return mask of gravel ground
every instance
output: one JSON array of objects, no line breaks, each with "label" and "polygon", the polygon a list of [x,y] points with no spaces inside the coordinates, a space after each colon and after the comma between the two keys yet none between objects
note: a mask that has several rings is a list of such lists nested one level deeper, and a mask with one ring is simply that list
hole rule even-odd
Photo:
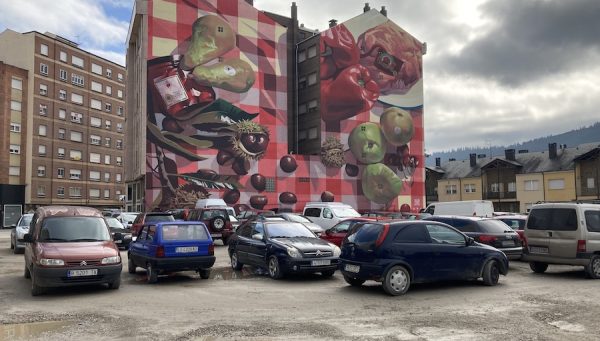
[{"label": "gravel ground", "polygon": [[230,269],[225,246],[216,246],[217,262],[209,280],[202,280],[193,271],[160,278],[156,285],[145,284],[145,271],[140,268],[134,276],[127,273],[125,251],[121,289],[114,291],[100,286],[54,289],[44,296],[34,297],[30,296],[30,281],[23,277],[23,255],[13,255],[9,247],[9,231],[1,230],[0,238],[0,340],[180,340],[485,340],[585,340],[600,339],[600,326],[597,322],[600,315],[600,281],[586,279],[581,268],[561,266],[550,267],[547,273],[542,275],[533,274],[526,263],[511,261],[509,276],[501,278],[498,286],[486,287],[479,282],[452,282],[416,285],[403,297],[387,297],[379,284],[367,282],[361,289],[347,286],[340,274],[326,279],[319,276],[296,277],[275,281],[259,271],[246,267],[238,273]]}]

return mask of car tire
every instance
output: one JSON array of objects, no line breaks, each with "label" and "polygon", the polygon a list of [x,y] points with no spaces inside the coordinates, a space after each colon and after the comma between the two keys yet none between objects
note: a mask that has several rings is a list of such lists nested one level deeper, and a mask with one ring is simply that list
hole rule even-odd
[{"label": "car tire", "polygon": [[31,278],[31,274],[29,269],[26,264],[24,267],[24,278],[29,279]]},{"label": "car tire", "polygon": [[35,276],[32,272],[31,275],[31,295],[33,296],[37,296],[41,295],[45,292],[44,288],[38,285],[36,281]]},{"label": "car tire", "polygon": [[132,259],[130,255],[128,255],[128,273],[131,274],[135,274],[136,272],[136,268],[135,264]]},{"label": "car tire", "polygon": [[500,274],[500,270],[497,262],[498,261],[492,260],[486,263],[483,270],[483,283],[487,286],[494,286],[498,283]]},{"label": "car tire", "polygon": [[599,279],[600,277],[600,256],[598,255],[593,255],[590,259],[590,261],[586,268],[587,275],[592,279]]},{"label": "car tire", "polygon": [[225,226],[225,218],[221,216],[216,216],[210,220],[210,225],[211,229],[218,231],[222,230]]},{"label": "car tire", "polygon": [[198,273],[199,273],[201,279],[209,279],[211,270],[209,269],[198,269]]},{"label": "car tire", "polygon": [[406,268],[402,266],[394,266],[387,271],[384,277],[383,283],[383,288],[386,293],[390,295],[395,296],[402,295],[407,292],[410,286],[411,281],[410,274]]},{"label": "car tire", "polygon": [[13,238],[11,237],[10,249],[14,250],[16,248],[14,243],[13,242]]},{"label": "car tire", "polygon": [[328,278],[333,276],[335,272],[335,270],[329,270],[327,271],[323,271],[322,270],[321,275],[324,277]]},{"label": "car tire", "polygon": [[158,273],[156,269],[155,270],[149,262],[147,265],[146,272],[147,270],[147,283],[152,284],[157,282],[158,278]]},{"label": "car tire", "polygon": [[112,282],[108,283],[108,288],[112,290],[116,290],[119,289],[121,282],[120,276],[119,278]]},{"label": "car tire", "polygon": [[547,270],[548,266],[548,264],[547,263],[537,262],[530,262],[529,264],[532,271],[536,273],[543,273]]},{"label": "car tire", "polygon": [[228,245],[230,237],[223,237],[222,240],[223,245],[226,246]]},{"label": "car tire", "polygon": [[273,279],[281,279],[283,276],[283,272],[282,272],[278,258],[274,255],[273,254],[270,258],[269,256],[268,265],[268,270],[269,276]]},{"label": "car tire", "polygon": [[242,269],[243,268],[243,264],[239,262],[239,258],[237,252],[238,251],[233,251],[230,256],[230,258],[232,269],[238,271]]},{"label": "car tire", "polygon": [[344,280],[349,284],[352,286],[357,287],[362,286],[366,280],[357,278],[355,278],[344,275]]}]

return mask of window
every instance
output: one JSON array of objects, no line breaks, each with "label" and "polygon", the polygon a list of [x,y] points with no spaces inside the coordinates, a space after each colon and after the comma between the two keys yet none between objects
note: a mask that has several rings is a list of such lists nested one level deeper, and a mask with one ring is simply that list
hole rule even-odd
[{"label": "window", "polygon": [[123,75],[122,73],[118,73],[117,77],[118,81],[122,82],[123,80]]},{"label": "window", "polygon": [[112,111],[112,107],[111,103],[105,103],[105,110],[106,112],[110,112]]},{"label": "window", "polygon": [[80,180],[81,178],[81,170],[77,169],[70,169],[70,179],[73,180]]},{"label": "window", "polygon": [[46,171],[45,166],[38,166],[37,171],[37,176],[40,177],[45,177],[46,173]]},{"label": "window", "polygon": [[111,156],[109,155],[105,155],[105,164],[110,164],[111,160]]},{"label": "window", "polygon": [[102,93],[102,84],[94,81],[91,81],[91,90],[94,91]]},{"label": "window", "polygon": [[316,72],[315,72],[308,74],[308,86],[316,84],[317,80],[317,76]]},{"label": "window", "polygon": [[104,180],[105,182],[109,182],[110,180],[110,175],[112,175],[108,172],[105,172],[104,175]]},{"label": "window", "polygon": [[123,91],[121,90],[117,90],[117,97],[120,99],[124,98],[123,97]]},{"label": "window", "polygon": [[121,174],[119,173],[117,173],[116,176],[116,182],[119,183],[121,182],[122,178]]},{"label": "window", "polygon": [[308,130],[308,140],[315,139],[318,137],[318,129],[317,127],[313,127]]},{"label": "window", "polygon": [[40,95],[45,96],[47,96],[47,91],[48,93],[47,85],[43,84],[40,84],[40,86],[39,91]]},{"label": "window", "polygon": [[70,150],[70,159],[76,161],[81,161],[82,159],[82,152],[78,150]]},{"label": "window", "polygon": [[82,124],[82,119],[83,115],[80,113],[75,112],[71,112],[71,122],[76,123]]},{"label": "window", "polygon": [[74,103],[82,105],[83,103],[83,96],[78,94],[72,93],[71,96],[71,101]]},{"label": "window", "polygon": [[65,169],[61,167],[59,168],[57,168],[57,178],[61,179],[64,178],[65,173]]},{"label": "window", "polygon": [[121,106],[119,106],[118,110],[118,114],[119,116],[123,116],[123,107]]},{"label": "window", "polygon": [[466,184],[464,185],[465,193],[474,193],[476,192],[475,185],[476,184]]},{"label": "window", "polygon": [[69,190],[69,196],[72,197],[81,197],[81,188],[79,187],[70,187]]},{"label": "window", "polygon": [[66,118],[66,110],[61,108],[60,110],[59,108],[58,114],[58,118],[62,120],[65,120]]},{"label": "window", "polygon": [[308,217],[320,217],[321,211],[321,209],[319,208],[306,208],[304,212],[304,215]]},{"label": "window", "polygon": [[105,145],[106,147],[110,147],[111,145],[111,138],[109,137],[105,137]]},{"label": "window", "polygon": [[306,50],[303,50],[298,52],[298,63],[300,63],[306,60]]},{"label": "window", "polygon": [[587,187],[588,189],[592,189],[595,188],[595,179],[593,178],[587,178]]},{"label": "window", "polygon": [[78,142],[82,142],[83,138],[83,134],[80,132],[75,131],[71,131],[70,134],[70,140],[73,141]]},{"label": "window", "polygon": [[[63,62],[67,62],[68,58],[67,60],[67,53],[63,51],[60,51],[59,56],[59,60]],[[64,188],[63,191],[64,193]]]},{"label": "window", "polygon": [[106,94],[111,95],[112,93],[112,87],[108,85],[106,85],[105,88]]},{"label": "window", "polygon": [[45,197],[45,195],[46,187],[43,185],[39,185],[37,188],[37,196],[40,197]]},{"label": "window", "polygon": [[394,241],[401,243],[429,243],[429,237],[425,228],[421,225],[412,225],[406,227],[399,231],[399,232],[395,237]]},{"label": "window", "polygon": [[576,231],[578,227],[576,210],[572,208],[542,208],[536,209],[535,205],[528,216],[527,229],[538,230],[572,231]]},{"label": "window", "polygon": [[11,81],[11,88],[14,89],[18,90],[22,90],[22,80],[17,78],[12,78]]},{"label": "window", "polygon": [[308,134],[307,130],[299,130],[298,133],[298,139],[299,141],[306,140],[308,136]]},{"label": "window", "polygon": [[39,107],[39,114],[43,116],[47,116],[48,110],[48,108],[46,104],[40,104]]},{"label": "window", "polygon": [[97,135],[90,135],[90,144],[95,145],[100,145],[101,143],[101,137]]},{"label": "window", "polygon": [[90,163],[97,163],[99,164],[101,159],[101,155],[98,153],[90,153],[89,160]]},{"label": "window", "polygon": [[47,136],[47,126],[45,125],[39,125],[38,130],[38,135],[41,136]]},{"label": "window", "polygon": [[116,128],[118,132],[122,132],[123,131],[123,127],[122,123],[117,123]]},{"label": "window", "polygon": [[299,105],[298,110],[299,115],[305,114],[307,111],[307,104],[305,103]]},{"label": "window", "polygon": [[20,176],[20,167],[18,166],[10,166],[9,169],[9,176]]},{"label": "window", "polygon": [[525,186],[525,191],[537,191],[539,186],[539,181],[537,180],[525,180],[524,184]]},{"label": "window", "polygon": [[503,191],[503,188],[502,183],[492,183],[491,186],[491,192],[498,193]]},{"label": "window", "polygon": [[90,126],[95,127],[101,127],[102,120],[99,118],[95,117],[91,117],[90,120]]},{"label": "window", "polygon": [[57,196],[62,197],[65,195],[65,188],[63,187],[58,187],[57,190]]},{"label": "window", "polygon": [[110,190],[108,189],[104,189],[104,199],[109,199],[110,197]]},{"label": "window", "polygon": [[102,75],[102,66],[98,65],[99,64],[92,63],[91,66],[91,72],[97,74]]},{"label": "window", "polygon": [[39,156],[46,156],[46,146],[44,145],[38,145],[38,152]]},{"label": "window", "polygon": [[105,126],[107,130],[108,128],[110,131],[111,127],[111,122],[110,120],[106,120],[105,122]]},{"label": "window", "polygon": [[67,94],[66,90],[61,89],[60,91],[59,89],[59,99],[65,101],[67,98]]},{"label": "window", "polygon": [[548,185],[550,190],[555,190],[564,189],[565,187],[564,179],[551,179],[553,180],[549,180]]},{"label": "window", "polygon": [[122,157],[120,156],[116,156],[116,162],[117,166],[122,166]]},{"label": "window", "polygon": [[118,139],[116,141],[116,148],[118,149],[122,149],[123,145],[122,147],[122,140]]},{"label": "window", "polygon": [[594,210],[596,211],[586,210],[584,214],[585,216],[586,224],[588,231],[593,232],[600,232],[600,211]]},{"label": "window", "polygon": [[63,81],[66,81],[67,79],[67,71],[63,69],[60,69],[59,74],[59,79]]},{"label": "window", "polygon": [[61,147],[60,146],[57,150],[57,157],[62,159],[63,157],[64,159],[65,153],[65,149]]},{"label": "window", "polygon": [[431,239],[434,244],[441,243],[446,244],[465,245],[466,241],[463,235],[445,226],[431,224],[427,224],[426,226],[429,233]]},{"label": "window", "polygon": [[72,74],[71,77],[72,84],[77,86],[82,87],[85,85],[84,81],[84,77],[80,75],[74,74]]},{"label": "window", "polygon": [[99,100],[95,99],[91,99],[90,102],[90,107],[94,109],[101,110],[102,110],[102,102]]},{"label": "window", "polygon": [[48,75],[48,65],[43,63],[40,63],[40,74],[46,76]]},{"label": "window", "polygon": [[100,172],[98,171],[90,171],[89,174],[89,180],[94,181],[100,181]]},{"label": "window", "polygon": [[455,185],[446,185],[446,194],[456,194],[457,192],[457,186]]},{"label": "window", "polygon": [[48,56],[48,45],[44,44],[40,44],[40,54],[45,55],[43,56]]},{"label": "window", "polygon": [[20,154],[20,145],[16,144],[10,144],[9,149],[9,153],[12,154],[16,154],[16,155]]},{"label": "window", "polygon": [[512,182],[508,183],[508,192],[516,192],[516,184],[515,182]]},{"label": "window", "polygon": [[77,67],[82,68],[84,67],[84,62],[82,58],[78,57],[73,55],[71,59],[72,64]]},{"label": "window", "polygon": [[65,139],[66,131],[64,128],[59,128],[58,131],[58,139]]},{"label": "window", "polygon": [[307,51],[308,58],[312,58],[316,56],[317,52],[316,45],[312,45],[314,46],[310,46]]},{"label": "window", "polygon": [[21,132],[21,124],[17,123],[12,123],[11,121],[10,126],[10,131],[13,132],[17,133]]},{"label": "window", "polygon": [[107,78],[111,78],[112,76],[112,70],[108,68],[106,70],[106,76]]},{"label": "window", "polygon": [[317,110],[317,101],[316,99],[308,102],[308,112],[313,112]]},{"label": "window", "polygon": [[19,111],[19,113],[22,109],[22,103],[18,101],[13,101],[15,100],[11,101],[11,110],[15,111]]}]

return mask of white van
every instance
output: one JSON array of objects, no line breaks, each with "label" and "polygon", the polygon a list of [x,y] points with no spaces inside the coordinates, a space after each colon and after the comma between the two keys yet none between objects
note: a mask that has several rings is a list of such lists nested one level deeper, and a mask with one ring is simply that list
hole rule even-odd
[{"label": "white van", "polygon": [[213,198],[210,198],[206,199],[198,199],[195,208],[203,208],[220,207],[225,207],[230,217],[235,217],[236,216],[235,211],[232,207],[228,206],[226,202],[222,199]]},{"label": "white van", "polygon": [[600,278],[600,204],[563,203],[534,204],[529,214],[524,231],[528,246],[528,252],[524,256],[524,260],[529,262],[531,270],[537,273],[545,272],[549,264],[579,265],[584,266],[588,276],[596,279]]},{"label": "white van", "polygon": [[360,217],[360,215],[352,206],[339,202],[308,202],[304,208],[303,215],[309,218],[313,222],[326,230],[335,225],[343,219],[355,217]]},{"label": "white van", "polygon": [[493,204],[491,201],[483,200],[471,200],[467,201],[438,202],[430,204],[423,210],[420,212],[435,215],[449,215],[466,216],[487,217],[492,218],[494,211]]}]

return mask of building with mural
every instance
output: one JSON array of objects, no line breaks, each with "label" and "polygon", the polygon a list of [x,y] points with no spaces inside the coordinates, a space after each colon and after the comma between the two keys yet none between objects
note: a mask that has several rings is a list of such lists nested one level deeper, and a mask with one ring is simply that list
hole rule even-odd
[{"label": "building with mural", "polygon": [[362,210],[417,210],[424,206],[423,111],[422,43],[387,18],[385,8],[380,11],[365,6],[361,14],[340,24],[333,19],[328,30],[320,32],[299,26],[296,5],[292,3],[290,17],[259,11],[250,1],[207,1],[137,0],[130,26],[127,55],[129,116],[126,122],[126,150],[125,154],[128,210],[145,210],[190,207],[201,197],[221,198],[241,211],[248,208],[301,210],[309,201],[341,201]]}]

